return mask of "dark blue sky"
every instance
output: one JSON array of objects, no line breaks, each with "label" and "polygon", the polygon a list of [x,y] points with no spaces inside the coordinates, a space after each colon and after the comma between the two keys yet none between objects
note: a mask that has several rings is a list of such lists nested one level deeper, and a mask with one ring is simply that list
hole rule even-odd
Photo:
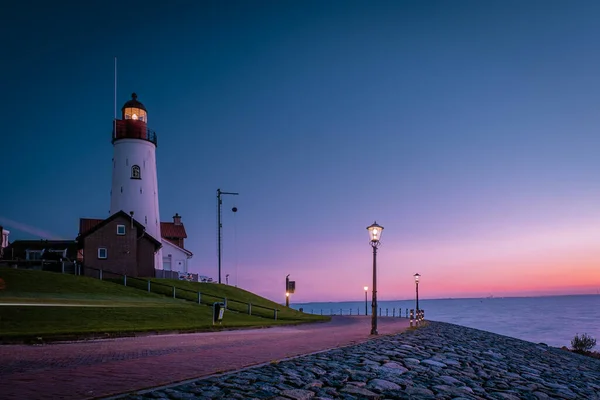
[{"label": "dark blue sky", "polygon": [[[118,110],[134,91],[149,110],[149,126],[159,134],[157,154],[162,221],[181,213],[188,232],[186,247],[195,253],[193,271],[216,277],[216,189],[241,192],[239,197],[224,197],[224,272],[238,276],[238,285],[276,299],[288,272],[297,280],[297,300],[358,299],[370,276],[370,254],[365,227],[375,220],[385,227],[380,259],[383,298],[410,297],[411,276],[418,270],[431,285],[431,297],[511,292],[517,272],[534,271],[520,293],[588,290],[580,282],[600,286],[600,271],[588,263],[598,259],[600,107],[599,3],[592,1],[296,1],[173,2],[166,4],[109,2],[13,3],[2,11],[0,29],[3,45],[0,111],[3,122],[0,165],[3,171],[0,222],[12,231],[11,240],[36,237],[33,230],[45,231],[56,237],[75,238],[80,217],[108,216],[112,150],[110,139],[114,105],[113,57],[118,57]],[[449,284],[449,279],[464,281],[465,273],[472,277],[465,287]],[[240,209],[236,216],[228,211],[234,204]]]}]

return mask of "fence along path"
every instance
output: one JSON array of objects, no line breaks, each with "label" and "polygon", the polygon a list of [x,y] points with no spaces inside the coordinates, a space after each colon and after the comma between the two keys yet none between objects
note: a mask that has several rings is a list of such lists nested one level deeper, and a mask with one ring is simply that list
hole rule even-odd
[{"label": "fence along path", "polygon": [[201,305],[211,306],[215,303],[223,303],[228,311],[243,313],[254,316],[273,319],[277,320],[279,309],[251,303],[230,298],[222,297],[178,287],[174,285],[153,281],[147,278],[138,278],[94,268],[87,269],[98,271],[98,279],[107,281],[133,288],[178,299],[189,301]]}]

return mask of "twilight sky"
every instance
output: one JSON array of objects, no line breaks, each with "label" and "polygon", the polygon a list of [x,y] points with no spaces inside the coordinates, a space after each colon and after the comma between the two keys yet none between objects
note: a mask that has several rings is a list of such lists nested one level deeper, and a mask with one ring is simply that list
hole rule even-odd
[{"label": "twilight sky", "polygon": [[149,127],[158,133],[157,161],[162,221],[179,212],[188,232],[186,247],[194,253],[192,272],[217,278],[216,190],[239,192],[241,196],[224,196],[224,231],[223,280],[277,301],[284,302],[285,276],[297,282],[292,302],[362,300],[364,285],[372,286],[372,253],[366,228],[375,220],[385,227],[378,256],[379,300],[413,298],[415,272],[421,273],[421,298],[597,293],[600,288],[600,56],[600,3],[596,1],[256,1],[84,2],[12,2],[0,15],[3,56],[0,65],[1,167],[0,223],[11,231],[11,240],[37,238],[76,238],[79,217],[107,218],[111,183],[111,126],[114,110],[114,56],[118,58],[118,110],[134,91],[148,110]]}]

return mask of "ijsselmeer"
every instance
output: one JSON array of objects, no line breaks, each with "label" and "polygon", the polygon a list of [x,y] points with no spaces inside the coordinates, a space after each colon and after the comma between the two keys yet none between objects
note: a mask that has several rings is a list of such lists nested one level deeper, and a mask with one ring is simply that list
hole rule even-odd
[{"label": "ijsselmeer", "polygon": [[504,400],[600,400],[600,120],[600,1],[400,0],[181,0],[145,2],[66,2],[8,2],[0,10],[2,45],[0,113],[3,123],[0,148],[0,400],[318,400],[325,399]]}]

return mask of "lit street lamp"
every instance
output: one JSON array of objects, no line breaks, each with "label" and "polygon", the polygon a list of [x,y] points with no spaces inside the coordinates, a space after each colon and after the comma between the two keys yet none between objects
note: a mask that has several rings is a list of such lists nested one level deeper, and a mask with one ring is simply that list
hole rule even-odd
[{"label": "lit street lamp", "polygon": [[369,315],[368,314],[367,296],[368,287],[369,286],[364,286],[365,296],[365,316]]},{"label": "lit street lamp", "polygon": [[416,307],[417,313],[419,310],[419,293],[418,289],[420,274],[416,273],[414,276],[416,287]]},{"label": "lit street lamp", "polygon": [[380,244],[380,238],[382,234],[383,228],[375,222],[366,229],[369,231],[370,243],[373,249],[373,283],[372,300],[372,304],[371,335],[378,335],[377,328],[377,292],[376,265],[376,259],[377,249]]},{"label": "lit street lamp", "polygon": [[290,297],[289,288],[289,278],[290,274],[289,273],[286,277],[286,307],[289,307],[289,295]]}]

